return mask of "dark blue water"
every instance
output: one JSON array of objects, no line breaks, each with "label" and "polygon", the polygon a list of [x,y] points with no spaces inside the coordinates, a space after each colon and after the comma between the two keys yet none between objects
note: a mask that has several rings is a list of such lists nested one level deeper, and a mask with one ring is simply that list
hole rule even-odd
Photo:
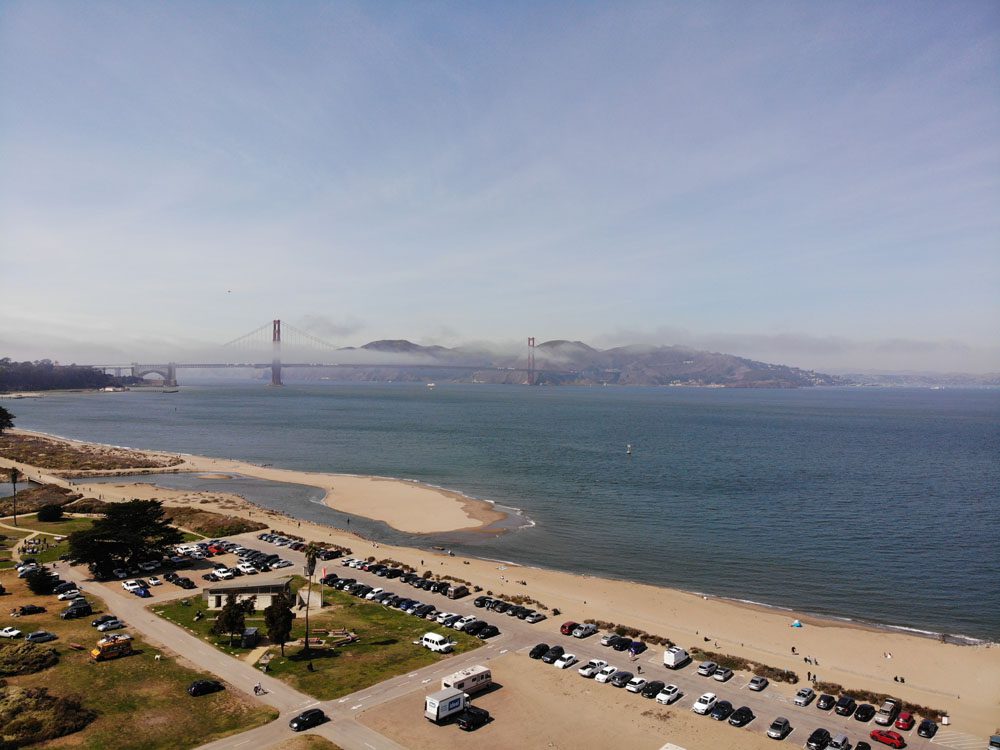
[{"label": "dark blue water", "polygon": [[[11,404],[20,427],[101,442],[235,458],[299,469],[415,478],[523,509],[538,525],[500,538],[421,537],[419,544],[441,543],[484,556],[643,581],[826,614],[1000,640],[1000,391],[847,389],[780,391],[697,389],[551,388],[328,384],[317,386],[187,386],[178,394],[143,393],[60,395]],[[295,493],[275,493],[270,502],[296,515],[342,524],[343,517]],[[371,523],[364,530],[389,542],[415,540]]]}]

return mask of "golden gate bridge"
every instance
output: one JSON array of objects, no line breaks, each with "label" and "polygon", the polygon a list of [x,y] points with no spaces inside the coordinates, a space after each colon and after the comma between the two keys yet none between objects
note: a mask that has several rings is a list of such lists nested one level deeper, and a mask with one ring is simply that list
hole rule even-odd
[{"label": "golden gate bridge", "polygon": [[[178,369],[271,369],[271,386],[282,386],[282,368],[420,368],[472,372],[486,370],[525,372],[525,384],[536,385],[539,371],[535,365],[535,337],[528,337],[528,351],[525,367],[501,367],[493,365],[426,363],[415,362],[395,363],[388,361],[371,361],[362,363],[326,362],[290,363],[282,361],[282,343],[293,343],[328,352],[339,351],[343,349],[312,334],[276,319],[256,329],[223,344],[223,348],[232,351],[260,353],[266,344],[270,344],[270,362],[196,362],[184,363],[174,362],[160,363],[100,364],[89,366],[120,377],[127,374],[140,379],[154,373],[162,378],[164,386],[176,386]],[[568,371],[546,369],[545,372],[564,373]]]}]

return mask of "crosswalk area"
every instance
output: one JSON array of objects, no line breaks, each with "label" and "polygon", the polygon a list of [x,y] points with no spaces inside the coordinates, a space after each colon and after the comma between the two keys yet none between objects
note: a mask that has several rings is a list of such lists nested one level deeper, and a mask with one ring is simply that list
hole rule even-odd
[{"label": "crosswalk area", "polygon": [[942,727],[937,734],[930,742],[954,750],[986,750],[988,743],[986,739],[948,728]]}]

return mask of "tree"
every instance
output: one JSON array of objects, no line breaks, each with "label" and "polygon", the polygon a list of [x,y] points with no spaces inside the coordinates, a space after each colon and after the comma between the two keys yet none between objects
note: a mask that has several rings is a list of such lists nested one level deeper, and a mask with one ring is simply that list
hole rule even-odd
[{"label": "tree", "polygon": [[0,406],[0,435],[2,435],[5,430],[13,428],[15,415],[11,413],[4,407]]},{"label": "tree", "polygon": [[51,595],[59,581],[58,577],[48,569],[43,567],[30,572],[25,576],[25,580],[28,587],[35,595]]},{"label": "tree", "polygon": [[245,620],[247,615],[253,613],[255,609],[255,597],[250,597],[241,601],[237,600],[236,593],[229,593],[212,629],[213,633],[220,635],[229,634],[229,645],[233,646],[234,635],[242,635],[245,629]]},{"label": "tree", "polygon": [[20,477],[20,473],[18,469],[12,466],[9,470],[10,479],[13,491],[12,499],[13,521],[14,525],[17,526],[16,495],[16,490],[17,482]]},{"label": "tree", "polygon": [[263,612],[269,640],[273,643],[279,644],[282,656],[285,655],[284,647],[286,642],[290,640],[293,622],[295,616],[292,610],[293,600],[287,593],[281,592],[274,597],[271,605],[265,608]]},{"label": "tree", "polygon": [[37,512],[37,520],[44,522],[55,522],[60,520],[64,517],[64,512],[62,506],[53,504],[41,506]]},{"label": "tree", "polygon": [[308,657],[310,653],[310,639],[309,608],[311,593],[312,583],[318,557],[319,550],[314,544],[310,543],[304,550],[304,554],[306,559],[305,572],[308,578],[308,585],[306,599],[306,604],[305,627],[306,631],[305,638],[305,646],[303,652],[304,656]]},{"label": "tree", "polygon": [[134,500],[128,502],[111,504],[89,529],[80,530],[69,535],[69,558],[75,562],[89,565],[98,577],[109,576],[116,567],[133,567],[141,562],[162,557],[168,552],[170,547],[181,542],[184,537],[179,530],[171,526],[164,517],[162,503],[154,500]]}]

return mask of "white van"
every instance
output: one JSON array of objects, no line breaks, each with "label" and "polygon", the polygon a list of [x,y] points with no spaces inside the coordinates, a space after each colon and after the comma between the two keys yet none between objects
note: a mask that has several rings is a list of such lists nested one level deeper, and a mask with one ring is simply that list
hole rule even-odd
[{"label": "white van", "polygon": [[442,679],[441,684],[442,690],[453,688],[468,693],[472,693],[488,688],[492,683],[492,677],[490,668],[479,665],[462,670]]},{"label": "white van", "polygon": [[434,652],[441,653],[448,653],[452,651],[453,647],[451,641],[444,636],[431,632],[423,634],[420,644]]},{"label": "white van", "polygon": [[663,657],[664,666],[670,669],[677,669],[683,666],[689,662],[691,658],[689,654],[683,649],[676,646],[672,646],[665,650]]}]

